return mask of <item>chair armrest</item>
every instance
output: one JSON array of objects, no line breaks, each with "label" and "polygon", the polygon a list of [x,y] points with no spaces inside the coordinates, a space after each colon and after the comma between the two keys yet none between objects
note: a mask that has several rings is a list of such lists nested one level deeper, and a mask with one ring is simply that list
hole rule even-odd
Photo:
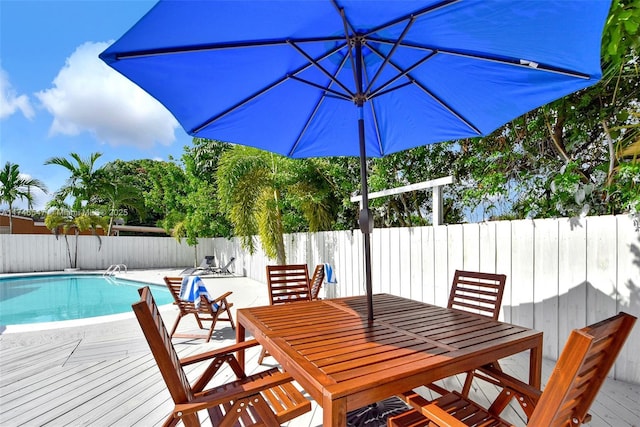
[{"label": "chair armrest", "polygon": [[440,427],[467,427],[467,425],[462,422],[451,415],[433,403],[422,407],[419,410],[423,415]]},{"label": "chair armrest", "polygon": [[213,300],[212,302],[216,302],[224,300],[233,293],[230,291],[229,291],[218,297]]},{"label": "chair armrest", "polygon": [[173,412],[175,417],[180,417],[228,402],[232,400],[235,401],[256,394],[260,392],[292,381],[292,377],[286,373],[279,372],[277,368],[273,368],[268,370],[231,383],[225,384],[199,393],[195,399],[188,403],[180,404],[176,404]]},{"label": "chair armrest", "polygon": [[235,353],[239,351],[243,351],[248,348],[259,344],[256,340],[249,340],[218,349],[185,358],[180,360],[182,366],[205,361],[210,360],[209,364],[197,379],[191,386],[195,394],[203,391],[223,364],[227,363],[238,379],[245,379],[247,376],[237,359]]},{"label": "chair armrest", "polygon": [[259,344],[255,339],[245,341],[221,348],[191,356],[180,359],[181,366],[184,366],[208,360],[216,357],[220,357],[250,348]]}]

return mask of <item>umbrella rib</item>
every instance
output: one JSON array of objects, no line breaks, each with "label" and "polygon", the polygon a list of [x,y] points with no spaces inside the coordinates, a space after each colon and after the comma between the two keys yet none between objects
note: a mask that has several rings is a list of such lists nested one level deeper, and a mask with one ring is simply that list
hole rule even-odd
[{"label": "umbrella rib", "polygon": [[[380,86],[368,96],[371,98],[373,98],[389,92],[389,91],[397,89],[404,86],[404,84],[400,86],[388,90],[384,90],[384,89],[398,80],[403,77],[408,76],[410,72],[421,65],[428,60],[434,57],[436,52],[432,51],[429,54],[418,61],[411,66],[403,70],[401,69],[397,69],[400,73],[395,76]],[[383,55],[375,49],[371,50],[378,55]],[[399,66],[393,65],[397,68]]]},{"label": "umbrella rib", "polygon": [[258,47],[286,45],[292,40],[297,43],[310,43],[340,41],[344,40],[342,36],[325,37],[294,39],[255,40],[242,42],[191,45],[177,46],[165,48],[136,50],[114,54],[116,60],[133,59],[137,58],[196,52],[200,52],[249,47]]},{"label": "umbrella rib", "polygon": [[438,3],[410,13],[381,25],[370,30],[364,36],[368,36],[375,33],[396,25],[401,22],[411,19],[415,19],[421,16],[432,12],[451,5],[459,2],[462,0],[444,0]]},{"label": "umbrella rib", "polygon": [[354,28],[349,21],[348,21],[344,12],[344,8],[338,4],[336,0],[332,0],[331,2],[341,16],[343,23],[345,31],[345,35],[349,34],[348,26],[350,28],[351,32],[355,34],[355,30]]},{"label": "umbrella rib", "polygon": [[[197,133],[211,124],[230,113],[236,110],[242,106],[272,89],[293,76],[304,71],[314,65],[311,63],[307,63],[296,70],[272,83],[235,104],[204,122],[199,126],[192,129],[189,133],[192,135]],[[317,60],[319,61],[324,59],[338,51],[344,46],[340,45],[332,50],[327,52]],[[342,38],[337,39],[342,41]]]},{"label": "umbrella rib", "polygon": [[[309,126],[311,122],[319,110],[322,103],[324,99],[328,96],[327,91],[334,93],[336,92],[328,87],[320,89],[325,89],[325,91],[316,104],[308,119],[305,123],[290,151],[289,152],[288,156],[292,157],[300,142],[302,138]],[[336,70],[336,75],[338,75],[343,68],[346,60],[346,56],[345,55]],[[344,99],[344,94],[339,94],[341,95],[340,99]],[[329,85],[332,83],[330,81]]]},{"label": "umbrella rib", "polygon": [[227,109],[207,120],[197,127],[192,129],[189,133],[191,136],[196,134],[216,121],[239,108],[249,102],[267,92],[287,80],[290,76],[285,76],[256,92],[245,98]]},{"label": "umbrella rib", "polygon": [[376,139],[378,146],[378,152],[379,150],[381,156],[385,155],[384,149],[382,143],[382,139],[380,134],[380,130],[378,124],[378,119],[374,104],[373,99],[369,99],[367,100],[370,105],[371,109],[372,119],[374,123],[374,127],[376,135]]},{"label": "umbrella rib", "polygon": [[[378,69],[376,73],[369,83],[367,89],[365,93],[369,92],[373,86],[390,59],[393,55],[398,47],[404,39],[415,21],[416,17],[412,16],[407,23],[403,31],[396,41],[391,49],[387,55],[384,55],[384,59],[383,62]],[[373,49],[372,46],[367,46],[371,49]]]},{"label": "umbrella rib", "polygon": [[[431,46],[402,42],[400,46],[404,47],[429,51],[434,51],[438,53],[474,59],[502,64],[512,66],[560,74],[583,79],[591,79],[590,75],[566,69],[541,64],[532,60],[516,58],[502,58],[479,53],[463,52],[450,49],[442,48]],[[368,40],[383,44],[395,44],[396,41],[372,37]]]},{"label": "umbrella rib", "polygon": [[458,56],[482,60],[484,61],[500,63],[512,66],[538,70],[546,72],[554,73],[587,80],[591,80],[591,76],[587,74],[558,67],[554,67],[542,64],[532,60],[520,59],[510,59],[506,60],[478,54],[472,54],[461,52],[457,52],[453,50],[446,50],[438,49],[440,53],[454,56]]},{"label": "umbrella rib", "polygon": [[[351,28],[352,32],[355,33],[355,31],[352,26],[348,21],[344,12],[344,8],[338,8],[343,23],[344,33],[346,40],[346,45],[348,49],[348,54],[351,64],[351,68],[353,73],[354,83],[358,79],[355,62],[351,46],[352,46],[351,40],[349,36],[349,28]],[[334,0],[334,4],[337,8],[338,6]]]},{"label": "umbrella rib", "polygon": [[368,95],[368,99],[374,99],[378,97],[402,88],[411,85],[415,83],[414,81],[410,80],[406,82],[390,88],[386,90],[378,90],[373,94],[369,96]]},{"label": "umbrella rib", "polygon": [[[419,88],[443,107],[479,135],[483,135],[481,131],[469,121],[425,87],[409,73],[410,71],[425,61],[434,57],[437,52],[432,52],[432,55],[427,56],[417,63],[413,65],[410,69],[404,70],[390,59],[389,64],[393,66],[397,71],[401,73],[396,79],[405,76],[409,79],[409,81]],[[375,95],[376,97],[389,92],[400,88],[406,86],[406,85],[401,85],[382,92],[377,92]],[[378,55],[383,55],[375,49],[371,51]]]},{"label": "umbrella rib", "polygon": [[317,88],[321,90],[326,91],[333,93],[336,97],[346,101],[350,101],[354,100],[351,97],[347,96],[343,93],[330,88],[327,86],[320,85],[320,84],[303,79],[295,75],[289,75],[289,78],[300,82]]},{"label": "umbrella rib", "polygon": [[327,71],[323,66],[319,64],[319,62],[310,56],[294,42],[289,42],[290,45],[304,57],[313,65],[324,74],[332,81],[342,88],[346,93],[353,97],[354,95],[345,85]]},{"label": "umbrella rib", "polygon": [[447,110],[480,136],[482,132],[468,120],[456,111],[450,106],[434,94],[428,89],[418,82],[414,82],[414,84],[428,95],[434,99],[440,105]]}]

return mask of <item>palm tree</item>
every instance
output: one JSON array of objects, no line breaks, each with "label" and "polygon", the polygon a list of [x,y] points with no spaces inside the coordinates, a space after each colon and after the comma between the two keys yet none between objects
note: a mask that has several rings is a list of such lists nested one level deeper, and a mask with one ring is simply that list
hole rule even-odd
[{"label": "palm tree", "polygon": [[119,217],[126,216],[125,210],[130,209],[141,214],[144,210],[144,204],[137,188],[131,185],[121,182],[107,182],[102,184],[99,198],[103,203],[107,205],[107,210],[109,219],[107,235],[110,237],[115,217]]},{"label": "palm tree", "polygon": [[[65,240],[70,267],[77,268],[78,244],[78,235],[82,232],[89,230],[97,237],[100,243],[99,250],[101,245],[101,240],[97,230],[98,227],[107,228],[107,222],[106,218],[93,213],[90,209],[86,209],[81,212],[71,207],[54,199],[48,206],[53,208],[49,212],[45,218],[45,226],[53,232],[57,239],[60,234],[63,234]],[[69,240],[67,236],[72,230],[74,234],[75,240],[74,255],[72,256]]]},{"label": "palm tree", "polygon": [[332,219],[331,208],[324,197],[318,198],[319,194],[327,194],[321,187],[320,183],[328,181],[305,179],[304,174],[309,172],[299,167],[301,161],[288,159],[278,155],[250,147],[236,146],[222,154],[217,174],[218,194],[222,209],[228,216],[233,225],[235,234],[241,237],[242,245],[253,254],[255,250],[254,236],[258,235],[263,249],[268,257],[277,260],[278,264],[287,264],[283,236],[285,227],[283,221],[283,207],[288,206],[285,199],[289,200],[289,205],[296,205],[309,224],[311,231],[317,231],[330,225]]},{"label": "palm tree", "polygon": [[8,202],[9,224],[9,234],[13,234],[13,204],[17,199],[26,200],[32,207],[33,195],[30,188],[34,187],[39,189],[46,193],[47,189],[44,183],[37,179],[29,178],[20,175],[19,166],[10,162],[6,162],[5,166],[0,172],[0,203],[4,202]]},{"label": "palm tree", "polygon": [[102,182],[102,170],[94,167],[96,160],[102,156],[102,153],[91,153],[88,158],[82,159],[78,153],[70,153],[71,157],[75,162],[63,157],[52,157],[45,161],[45,165],[52,164],[61,166],[67,169],[71,174],[64,185],[55,193],[55,198],[63,202],[68,196],[72,196],[74,199],[72,206],[74,210],[80,210],[84,202],[90,203],[93,197],[99,194]]}]

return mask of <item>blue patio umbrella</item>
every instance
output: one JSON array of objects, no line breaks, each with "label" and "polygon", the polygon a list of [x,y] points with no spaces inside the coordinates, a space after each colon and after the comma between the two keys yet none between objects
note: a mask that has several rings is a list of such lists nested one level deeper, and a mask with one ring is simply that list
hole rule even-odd
[{"label": "blue patio umbrella", "polygon": [[363,205],[359,221],[363,232],[368,318],[373,321],[370,248],[371,216],[368,210],[366,160],[429,143],[487,135],[508,121],[549,102],[596,83],[601,76],[600,63],[601,35],[610,4],[610,0],[423,0],[419,1],[298,0],[160,1],[125,34],[100,55],[101,59],[155,97],[172,112],[189,135],[251,146],[296,158],[323,156],[360,156]]}]

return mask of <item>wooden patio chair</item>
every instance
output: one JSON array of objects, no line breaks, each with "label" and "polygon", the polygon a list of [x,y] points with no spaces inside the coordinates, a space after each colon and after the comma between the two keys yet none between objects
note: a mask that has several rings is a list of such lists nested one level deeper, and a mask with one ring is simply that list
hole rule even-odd
[{"label": "wooden patio chair", "polygon": [[[454,276],[447,306],[448,308],[477,314],[488,317],[494,320],[498,320],[506,281],[506,275],[470,271],[456,270]],[[466,397],[469,393],[474,377],[478,377],[485,379],[483,374],[473,370],[467,372],[461,394]],[[428,387],[441,394],[446,394],[449,392],[435,384],[429,384]],[[497,361],[492,364],[499,369],[499,365]]]},{"label": "wooden patio chair", "polygon": [[[553,372],[543,392],[504,374],[496,369],[491,375],[504,380],[503,386],[511,389],[526,397],[531,404],[528,425],[536,427],[566,427],[579,425],[589,422],[591,418],[588,411],[631,331],[636,320],[634,316],[622,313],[582,329],[572,331]],[[388,419],[388,427],[449,426],[467,426],[471,425],[494,426],[510,426],[511,424],[497,417],[502,410],[493,406],[487,410],[455,391],[430,402],[416,394],[405,394],[405,399],[416,409]]]},{"label": "wooden patio chair", "polygon": [[[229,303],[227,299],[233,292],[227,292],[211,301],[201,294],[198,308],[194,302],[182,300],[180,297],[180,293],[183,277],[164,277],[164,281],[173,297],[174,303],[180,311],[171,330],[170,337],[204,339],[209,342],[213,333],[215,326],[218,321],[225,321],[230,322],[232,329],[236,329],[230,309],[233,307],[233,303]],[[207,330],[206,334],[175,333],[181,320],[186,316],[191,314],[194,316],[200,329]],[[204,326],[203,322],[212,322],[208,329]]]},{"label": "wooden patio chair", "polygon": [[[141,300],[132,306],[138,320],[175,405],[163,426],[174,426],[181,420],[186,427],[201,426],[198,411],[207,410],[213,427],[237,426],[252,426],[256,425],[272,427],[278,426],[310,410],[311,404],[292,383],[291,376],[274,368],[247,377],[233,353],[259,344],[253,340],[181,359],[178,357],[149,288],[149,287],[139,289]],[[204,390],[214,375],[226,361],[238,379],[234,381]],[[195,382],[190,383],[183,366],[208,361],[207,367]]]},{"label": "wooden patio chair", "polygon": [[[291,264],[287,265],[267,265],[266,271],[270,302],[270,305],[275,305],[305,301],[311,301],[311,296],[309,282],[308,268],[306,264]],[[262,350],[257,363],[262,364],[264,358],[270,354],[264,349]]]},{"label": "wooden patio chair", "polygon": [[267,281],[269,289],[270,304],[273,305],[302,301],[310,301],[310,295],[308,268],[306,264],[290,264],[288,265],[270,265],[266,267],[267,277]]},{"label": "wooden patio chair", "polygon": [[309,284],[310,292],[310,299],[315,300],[319,299],[319,292],[325,277],[325,273],[324,264],[318,264],[315,268],[311,279]]}]

